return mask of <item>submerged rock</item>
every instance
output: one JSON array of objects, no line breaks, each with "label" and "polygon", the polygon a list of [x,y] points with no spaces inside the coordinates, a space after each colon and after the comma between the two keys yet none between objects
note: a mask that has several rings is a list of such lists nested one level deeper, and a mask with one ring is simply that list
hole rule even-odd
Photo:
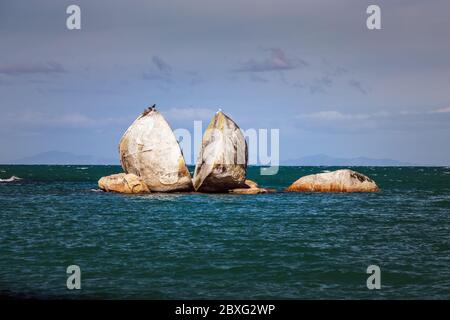
[{"label": "submerged rock", "polygon": [[119,149],[121,164],[125,172],[134,174],[142,179],[149,189],[153,191],[167,192],[174,191],[192,191],[192,181],[179,145],[172,130],[162,115],[152,107],[148,109],[137,118],[124,134],[119,145]]},{"label": "submerged rock", "polygon": [[231,189],[241,188],[245,188],[245,184],[248,154],[246,141],[243,134],[237,124],[222,112],[218,111],[207,128],[203,137],[200,153],[197,160],[193,181],[195,190],[201,192],[227,192]]},{"label": "submerged rock", "polygon": [[277,191],[274,189],[260,188],[257,183],[251,180],[245,180],[244,187],[242,188],[238,188],[229,190],[229,193],[238,194],[256,194],[273,193]]},{"label": "submerged rock", "polygon": [[302,177],[296,181],[285,190],[289,192],[377,192],[379,189],[375,182],[366,176],[360,173],[347,169],[337,170],[337,171],[315,174]]},{"label": "submerged rock", "polygon": [[110,192],[114,192],[131,194],[142,193],[146,193],[151,192],[147,186],[137,175],[131,174],[120,173],[108,176],[102,177],[98,182],[99,188],[105,191]]}]

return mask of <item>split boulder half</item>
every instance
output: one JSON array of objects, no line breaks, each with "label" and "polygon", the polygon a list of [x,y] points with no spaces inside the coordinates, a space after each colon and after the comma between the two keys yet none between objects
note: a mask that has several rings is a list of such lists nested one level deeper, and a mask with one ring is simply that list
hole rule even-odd
[{"label": "split boulder half", "polygon": [[376,192],[380,190],[373,180],[362,174],[348,169],[337,170],[337,171],[315,174],[302,177],[296,181],[285,190],[288,192]]},{"label": "split boulder half", "polygon": [[244,136],[237,124],[232,119],[225,115],[222,111],[218,111],[210,123],[204,134],[200,151],[198,156],[193,180],[193,184],[196,191],[203,192],[227,192],[232,189],[243,188],[249,188],[245,184],[248,155],[247,144]]},{"label": "split boulder half", "polygon": [[152,107],[142,113],[132,124],[126,131],[120,141],[119,148],[120,159],[123,170],[127,173],[131,173],[139,177],[151,191],[163,192],[188,191],[192,191],[192,182],[190,174],[186,166],[182,152],[174,134],[169,125],[161,114]]}]

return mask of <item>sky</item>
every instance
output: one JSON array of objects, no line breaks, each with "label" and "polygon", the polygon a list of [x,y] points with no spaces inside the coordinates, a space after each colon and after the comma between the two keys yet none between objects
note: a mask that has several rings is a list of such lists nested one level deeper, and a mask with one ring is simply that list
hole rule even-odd
[{"label": "sky", "polygon": [[[337,157],[354,157],[389,158],[417,164],[450,165],[450,2],[446,0],[418,1],[316,0],[312,1],[278,0],[202,0],[96,1],[0,0],[0,163],[52,150],[56,150],[107,158],[118,158],[118,143],[125,130],[146,107],[155,103],[172,127],[193,130],[195,121],[203,121],[205,127],[219,107],[243,129],[279,129],[281,161],[321,153]],[[66,9],[71,3],[81,7],[81,30],[67,30],[66,25]],[[381,7],[381,30],[368,30],[366,9],[371,3]]]}]

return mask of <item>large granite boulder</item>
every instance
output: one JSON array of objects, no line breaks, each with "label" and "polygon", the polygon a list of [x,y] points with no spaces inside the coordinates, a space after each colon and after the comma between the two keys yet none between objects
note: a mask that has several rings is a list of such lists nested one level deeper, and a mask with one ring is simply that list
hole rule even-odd
[{"label": "large granite boulder", "polygon": [[210,123],[205,132],[202,141],[201,149],[198,156],[193,180],[193,184],[196,191],[203,192],[228,192],[228,190],[239,188],[245,188],[246,173],[248,156],[247,145],[245,138],[238,125],[221,111],[218,111]]},{"label": "large granite boulder", "polygon": [[302,177],[296,181],[285,190],[289,192],[377,192],[379,189],[375,182],[366,176],[360,173],[347,169],[337,170],[337,171],[315,174]]},{"label": "large granite boulder", "polygon": [[110,192],[114,192],[131,194],[142,193],[149,193],[150,191],[145,183],[137,176],[133,174],[121,173],[103,177],[98,181],[99,188],[105,191]]},{"label": "large granite boulder", "polygon": [[120,158],[123,169],[126,173],[131,173],[141,178],[151,191],[167,192],[176,191],[191,191],[193,188],[190,174],[186,166],[182,152],[174,134],[169,125],[161,114],[153,108],[149,108],[140,115],[126,131],[120,141],[119,148]]}]

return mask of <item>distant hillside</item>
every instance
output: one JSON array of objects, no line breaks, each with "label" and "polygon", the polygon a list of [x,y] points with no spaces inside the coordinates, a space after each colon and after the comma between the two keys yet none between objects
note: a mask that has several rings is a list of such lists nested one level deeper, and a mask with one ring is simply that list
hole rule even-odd
[{"label": "distant hillside", "polygon": [[28,164],[26,165],[35,164],[43,164],[66,165],[74,164],[81,165],[102,165],[111,164],[116,165],[120,164],[118,159],[106,158],[101,158],[88,155],[76,155],[69,152],[53,151],[46,152],[40,153],[32,156],[14,160],[9,162],[11,164]]},{"label": "distant hillside", "polygon": [[337,158],[322,154],[317,154],[319,155],[314,155],[302,157],[302,158],[286,160],[281,162],[281,165],[294,166],[410,166],[415,165],[407,162],[401,162],[396,160],[388,159],[373,159],[365,157],[349,158]]},{"label": "distant hillside", "polygon": [[[7,163],[10,164],[25,164],[29,165],[34,164],[43,164],[66,165],[76,164],[77,165],[119,165],[120,163],[119,159],[97,157],[89,155],[77,155],[69,152],[55,151],[50,151],[41,153],[32,156],[14,160]],[[318,154],[290,160],[281,161],[281,165],[292,166],[410,166],[415,165],[410,163],[397,161],[390,159],[373,159],[364,157],[352,158],[337,158],[322,154]]]}]

